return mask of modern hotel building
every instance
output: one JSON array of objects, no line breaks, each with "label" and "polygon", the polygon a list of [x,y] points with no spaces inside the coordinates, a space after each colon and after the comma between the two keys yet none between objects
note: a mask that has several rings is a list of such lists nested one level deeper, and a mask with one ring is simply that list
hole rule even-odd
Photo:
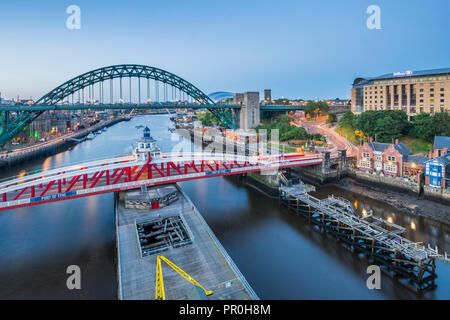
[{"label": "modern hotel building", "polygon": [[378,77],[368,78],[355,78],[352,90],[352,111],[357,114],[370,110],[404,110],[410,119],[414,116],[422,112],[430,113],[445,112],[450,112],[450,68],[439,69],[419,71],[410,71],[387,74]]}]

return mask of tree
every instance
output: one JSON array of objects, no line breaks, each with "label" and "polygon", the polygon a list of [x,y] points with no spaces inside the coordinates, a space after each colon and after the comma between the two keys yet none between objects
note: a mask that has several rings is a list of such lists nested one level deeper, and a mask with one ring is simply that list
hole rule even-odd
[{"label": "tree", "polygon": [[327,122],[330,124],[332,124],[336,122],[337,120],[337,115],[335,113],[332,113],[328,114],[328,117]]},{"label": "tree", "polygon": [[216,120],[212,114],[211,112],[207,112],[204,114],[199,115],[198,119],[200,120],[203,126],[212,126],[216,123],[215,120]]},{"label": "tree", "polygon": [[306,106],[304,110],[305,114],[308,114],[310,117],[314,115],[314,112],[316,108],[315,103],[313,101],[309,101]]},{"label": "tree", "polygon": [[261,125],[256,128],[257,130],[262,129],[266,129],[269,138],[272,134],[272,130],[279,130],[279,137],[280,141],[295,140],[302,140],[313,139],[318,140],[325,141],[325,139],[322,135],[318,134],[313,135],[309,134],[303,127],[291,126],[290,124],[292,121],[292,116],[288,115],[280,115],[277,120],[267,124]]},{"label": "tree", "polygon": [[326,102],[322,101],[318,101],[320,102],[316,102],[316,107],[320,109],[322,113],[327,113],[329,110],[329,106]]},{"label": "tree", "polygon": [[343,128],[350,129],[354,130],[356,127],[356,121],[358,118],[353,112],[349,111],[346,111],[343,116],[339,121],[338,123],[339,127]]},{"label": "tree", "polygon": [[377,119],[375,126],[375,130],[371,136],[376,136],[378,141],[388,143],[392,142],[394,139],[402,137],[402,134],[399,127],[398,128],[397,123],[391,116],[384,116],[386,117]]},{"label": "tree", "polygon": [[412,128],[410,131],[410,135],[431,142],[435,136],[450,136],[450,115],[447,113],[437,113],[433,116],[427,113],[421,113],[414,117],[412,123]]},{"label": "tree", "polygon": [[436,137],[437,136],[450,136],[450,116],[448,113],[444,112],[442,113],[436,113],[433,117],[434,127]]},{"label": "tree", "polygon": [[311,117],[320,113],[326,113],[329,111],[329,107],[328,104],[322,101],[317,102],[311,101],[309,101],[306,106],[304,110],[305,112],[305,114],[309,114]]},{"label": "tree", "polygon": [[[355,124],[356,129],[363,131],[367,136],[373,137],[377,134],[379,130],[378,125],[384,123],[386,118],[390,118],[394,125],[392,129],[394,135],[398,135],[399,134],[404,135],[408,133],[410,129],[410,124],[409,124],[407,115],[404,111],[396,110],[385,110],[375,111],[371,110],[362,113],[358,118]],[[381,119],[384,121],[379,121]]]}]

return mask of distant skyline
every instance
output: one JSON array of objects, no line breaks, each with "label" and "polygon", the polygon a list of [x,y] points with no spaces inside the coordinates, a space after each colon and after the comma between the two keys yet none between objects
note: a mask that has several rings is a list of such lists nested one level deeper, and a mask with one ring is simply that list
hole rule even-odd
[{"label": "distant skyline", "polygon": [[[272,98],[315,99],[350,98],[351,83],[357,76],[370,77],[389,73],[450,67],[449,15],[450,4],[449,0],[406,0],[280,1],[257,1],[171,0],[155,2],[142,0],[116,1],[97,0],[45,1],[18,0],[2,3],[0,26],[0,96],[5,99],[20,97],[37,99],[55,87],[78,75],[96,68],[113,64],[132,63],[154,66],[174,73],[192,83],[207,94],[218,91],[239,92],[272,89]],[[68,15],[65,10],[71,4],[81,8],[81,30],[70,30],[65,26]],[[365,10],[371,5],[378,5],[381,10],[381,30],[369,30],[365,24],[369,15]]]}]

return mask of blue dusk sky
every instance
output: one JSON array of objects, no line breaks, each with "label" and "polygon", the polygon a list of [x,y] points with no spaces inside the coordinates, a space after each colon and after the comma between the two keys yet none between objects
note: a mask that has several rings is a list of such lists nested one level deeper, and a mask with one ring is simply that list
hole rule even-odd
[{"label": "blue dusk sky", "polygon": [[[103,0],[15,1],[2,1],[0,11],[0,91],[3,98],[29,97],[38,98],[72,77],[96,68],[113,64],[132,63],[154,66],[173,72],[191,82],[207,94],[216,91],[261,91],[271,87],[274,97],[305,98],[349,98],[352,81],[359,76],[375,76],[392,72],[450,67],[450,0],[339,0],[292,1],[238,0],[217,1],[213,0],[144,0],[111,1]],[[66,29],[67,7],[74,4],[81,8],[81,30]],[[381,10],[381,30],[369,30],[366,25],[367,9],[371,5],[378,5]]]}]

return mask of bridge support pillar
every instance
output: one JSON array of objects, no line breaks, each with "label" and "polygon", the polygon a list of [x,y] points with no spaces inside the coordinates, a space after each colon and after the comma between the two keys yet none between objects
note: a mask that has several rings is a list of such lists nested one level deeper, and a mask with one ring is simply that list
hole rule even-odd
[{"label": "bridge support pillar", "polygon": [[0,111],[0,149],[3,149],[6,143],[6,141],[3,141],[4,139],[7,135],[9,123],[9,111]]},{"label": "bridge support pillar", "polygon": [[260,107],[259,92],[246,92],[242,94],[235,94],[234,98],[234,102],[242,105],[242,106],[238,113],[239,125],[239,129],[248,130],[254,128],[260,124]]},{"label": "bridge support pillar", "polygon": [[339,171],[341,172],[345,171],[347,167],[347,163],[346,150],[341,150],[338,152],[339,156]]},{"label": "bridge support pillar", "polygon": [[321,173],[325,175],[325,174],[329,173],[330,169],[330,152],[328,151],[326,151],[322,153],[322,160],[321,169]]}]

